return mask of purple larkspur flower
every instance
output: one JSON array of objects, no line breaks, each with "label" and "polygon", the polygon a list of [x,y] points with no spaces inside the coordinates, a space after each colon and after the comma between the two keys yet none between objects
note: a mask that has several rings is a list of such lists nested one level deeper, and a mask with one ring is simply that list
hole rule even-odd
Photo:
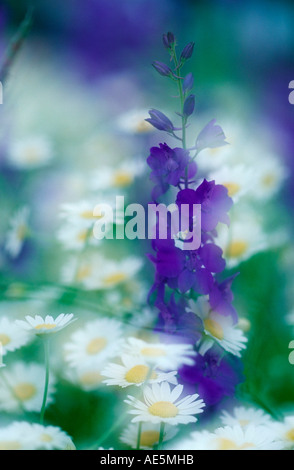
[{"label": "purple larkspur flower", "polygon": [[159,130],[161,131],[172,132],[176,129],[171,121],[165,114],[160,111],[155,109],[151,109],[149,112],[150,118],[144,119],[148,122],[154,127]]},{"label": "purple larkspur flower", "polygon": [[184,103],[183,110],[183,114],[186,118],[193,114],[195,106],[195,96],[194,94],[190,94],[186,99]]},{"label": "purple larkspur flower", "polygon": [[189,42],[184,48],[181,53],[180,59],[185,60],[190,59],[192,55],[194,50],[194,47],[195,43],[193,42]]},{"label": "purple larkspur flower", "polygon": [[200,186],[195,190],[187,188],[179,191],[176,202],[179,206],[182,204],[201,204],[201,227],[203,231],[208,232],[214,230],[219,222],[229,225],[230,221],[228,214],[227,214],[233,203],[232,199],[228,196],[228,192],[226,186],[215,184],[215,181],[208,182],[205,178]]},{"label": "purple larkspur flower", "polygon": [[229,144],[225,141],[226,137],[220,126],[215,124],[217,119],[213,119],[205,126],[199,134],[197,138],[195,147],[198,152],[206,148],[215,148],[223,146]]},{"label": "purple larkspur flower", "polygon": [[172,76],[173,74],[172,70],[165,64],[161,62],[157,61],[154,61],[152,64],[152,65],[154,68],[160,75],[165,76]]},{"label": "purple larkspur flower", "polygon": [[188,73],[185,77],[183,81],[183,92],[186,93],[190,92],[192,89],[194,85],[194,78],[192,73]]},{"label": "purple larkspur flower", "polygon": [[181,178],[185,177],[185,169],[189,161],[189,152],[181,148],[176,148],[172,149],[165,143],[157,147],[152,147],[147,162],[152,171],[150,176],[151,180],[156,184],[152,195],[154,200],[155,200],[161,195],[165,193],[168,189],[169,185],[176,186],[180,183]]},{"label": "purple larkspur flower", "polygon": [[238,272],[220,283],[215,282],[209,293],[209,299],[211,307],[213,310],[222,315],[226,316],[230,315],[235,323],[238,321],[238,316],[236,311],[232,304],[233,298],[233,294],[231,289],[232,283],[235,278],[238,274]]}]

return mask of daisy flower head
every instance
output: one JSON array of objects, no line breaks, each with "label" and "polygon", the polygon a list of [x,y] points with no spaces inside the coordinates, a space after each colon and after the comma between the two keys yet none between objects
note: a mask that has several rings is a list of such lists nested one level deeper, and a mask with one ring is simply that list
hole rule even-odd
[{"label": "daisy flower head", "polygon": [[130,134],[143,134],[153,132],[154,128],[145,120],[148,113],[148,109],[133,109],[124,113],[119,116],[116,122],[118,130]]},{"label": "daisy flower head", "polygon": [[[140,449],[146,450],[151,449],[159,443],[160,432],[158,424],[151,423],[145,422],[142,427],[140,438]],[[134,423],[130,423],[123,431],[120,437],[120,441],[132,448],[136,449],[137,445],[138,433],[138,424]],[[163,441],[164,442],[168,441],[174,438],[178,431],[177,427],[169,425],[165,425]]]},{"label": "daisy flower head", "polygon": [[208,437],[206,450],[279,450],[283,448],[282,444],[276,438],[275,434],[269,429],[263,426],[255,426],[253,423],[244,428],[238,425],[219,428]]},{"label": "daisy flower head", "polygon": [[37,314],[35,317],[30,316],[26,316],[25,320],[17,320],[16,324],[24,329],[33,333],[38,336],[48,335],[59,331],[63,329],[67,326],[74,321],[73,314],[66,314],[62,313],[54,319],[52,316],[48,315],[44,318]]},{"label": "daisy flower head", "polygon": [[294,415],[290,415],[285,417],[285,418],[282,422],[278,422],[273,424],[272,428],[276,435],[279,440],[283,442],[284,448],[289,449],[293,449],[294,447]]},{"label": "daisy flower head", "polygon": [[134,356],[137,358],[141,358],[149,364],[153,365],[164,371],[176,370],[183,365],[194,365],[194,358],[196,354],[191,344],[170,343],[156,342],[152,343],[133,337],[129,337],[123,345],[123,348],[126,354]]},{"label": "daisy flower head", "polygon": [[74,332],[69,341],[64,346],[65,360],[73,367],[77,367],[84,372],[89,367],[97,367],[105,363],[106,360],[118,354],[121,350],[122,324],[116,320],[112,319],[102,318],[88,322],[83,328]]},{"label": "daisy flower head", "polygon": [[17,258],[20,254],[23,248],[24,244],[27,239],[29,235],[29,228],[28,221],[30,212],[28,207],[23,207],[15,213],[12,217],[10,221],[10,227],[7,233],[5,244],[5,250],[11,258]]},{"label": "daisy flower head", "polygon": [[96,390],[103,386],[104,386],[103,381],[104,377],[101,373],[103,366],[102,364],[95,365],[91,364],[88,366],[67,368],[64,376],[66,380],[70,381],[70,382],[79,387],[83,390],[87,392],[91,392]]},{"label": "daisy flower head", "polygon": [[256,426],[269,426],[272,422],[271,416],[267,414],[261,409],[254,408],[252,407],[248,408],[241,406],[240,407],[236,407],[229,413],[225,410],[222,411],[220,418],[224,426],[231,426],[238,425],[242,427],[246,427],[252,424]]},{"label": "daisy flower head", "polygon": [[31,444],[28,435],[24,431],[24,426],[27,432],[27,427],[28,423],[18,422],[14,422],[7,426],[0,428],[0,450],[31,450]]},{"label": "daisy flower head", "polygon": [[28,332],[16,325],[14,321],[11,320],[7,317],[0,317],[0,350],[2,355],[6,355],[8,351],[9,353],[16,350],[29,343],[32,337]]},{"label": "daisy flower head", "polygon": [[85,290],[100,290],[113,288],[128,281],[138,273],[142,266],[142,260],[135,257],[130,257],[117,261],[111,259],[107,259],[99,254],[95,253],[88,254],[81,260],[76,257],[70,259],[68,264],[64,268],[62,272],[62,280],[67,284],[79,283]]},{"label": "daisy flower head", "polygon": [[280,159],[273,155],[268,155],[263,159],[257,158],[254,162],[254,182],[255,180],[254,197],[261,201],[265,201],[273,197],[280,189],[282,185],[286,179],[288,174],[287,169],[284,164]]},{"label": "daisy flower head", "polygon": [[109,167],[101,167],[99,171],[95,172],[91,178],[90,183],[91,189],[95,191],[100,190],[98,191],[113,190],[123,190],[129,187],[134,183],[135,179],[143,173],[144,169],[144,162],[137,160],[129,160],[122,163],[118,165]]},{"label": "daisy flower head", "polygon": [[229,197],[231,197],[235,203],[241,198],[245,196],[250,195],[254,189],[254,171],[243,164],[240,164],[232,167],[230,166],[225,166],[217,170],[210,173],[208,179],[208,181],[215,180],[216,184],[221,184],[227,188]]},{"label": "daisy flower head", "polygon": [[133,408],[127,412],[135,416],[131,421],[133,422],[167,423],[172,425],[185,424],[198,421],[195,415],[203,412],[204,402],[200,399],[198,394],[188,395],[180,399],[184,387],[181,385],[177,385],[171,390],[170,386],[166,381],[159,384],[154,384],[145,387],[143,391],[144,401],[140,401],[134,397],[129,395],[125,402]]},{"label": "daisy flower head", "polygon": [[198,298],[197,303],[191,300],[189,303],[191,310],[202,320],[204,332],[204,336],[201,341],[199,352],[202,356],[216,343],[220,345],[224,350],[238,357],[241,357],[240,351],[246,348],[245,344],[248,340],[244,335],[242,330],[233,323],[231,316],[224,316],[219,314],[211,309],[208,298],[207,296],[202,296]]},{"label": "daisy flower head", "polygon": [[106,366],[101,373],[107,379],[102,382],[108,385],[117,385],[123,388],[133,385],[140,386],[146,383],[159,383],[165,381],[173,384],[177,384],[177,380],[176,377],[177,371],[166,373],[157,370],[157,368],[153,369],[141,358],[137,358],[134,356],[122,355],[121,359],[122,365],[114,363],[111,363]]},{"label": "daisy flower head", "polygon": [[8,162],[11,166],[20,170],[28,170],[37,168],[42,167],[48,164],[53,157],[53,151],[51,142],[47,138],[43,136],[35,136],[27,138],[18,141],[12,144],[9,150],[8,155]]},{"label": "daisy flower head", "polygon": [[62,430],[56,426],[46,426],[34,423],[31,424],[27,423],[23,423],[23,432],[27,434],[31,442],[31,446],[32,450],[75,450],[74,444],[71,438]]},{"label": "daisy flower head", "polygon": [[[6,411],[19,411],[23,409],[31,412],[40,410],[42,404],[44,388],[44,367],[35,363],[28,364],[19,361],[14,363],[8,368],[3,370],[0,379],[0,409]],[[55,379],[51,373],[48,393],[47,404],[50,404],[53,400]]]}]

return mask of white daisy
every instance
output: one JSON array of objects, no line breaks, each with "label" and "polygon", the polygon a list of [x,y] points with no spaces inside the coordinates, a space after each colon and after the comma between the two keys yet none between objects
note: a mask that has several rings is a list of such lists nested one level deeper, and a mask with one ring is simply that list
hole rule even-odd
[{"label": "white daisy", "polygon": [[122,365],[114,363],[109,364],[102,370],[101,374],[108,378],[102,382],[108,385],[117,385],[123,388],[133,385],[140,386],[146,382],[151,383],[159,383],[165,381],[173,384],[177,384],[177,378],[176,380],[177,371],[166,373],[161,372],[157,368],[153,369],[141,358],[137,358],[133,356],[123,355],[121,357]]},{"label": "white daisy", "polygon": [[237,425],[231,427],[227,426],[217,429],[210,437],[207,443],[208,445],[206,449],[213,450],[277,450],[282,449],[281,443],[277,441],[272,431],[262,426],[256,426],[252,424],[244,428]]},{"label": "white daisy", "polygon": [[9,150],[8,155],[8,162],[14,167],[21,170],[26,170],[38,168],[48,164],[53,157],[53,152],[51,143],[46,137],[40,136],[30,137],[19,141],[12,144]]},{"label": "white daisy", "polygon": [[254,424],[255,426],[262,425],[267,426],[272,423],[271,416],[267,414],[261,409],[251,408],[247,408],[242,406],[240,407],[235,407],[229,414],[225,409],[220,416],[221,422],[222,420],[223,425],[228,426],[240,425],[242,427],[246,427],[251,424]]},{"label": "white daisy", "polygon": [[61,243],[64,249],[69,250],[82,250],[86,245],[98,246],[101,241],[94,237],[93,228],[87,228],[83,225],[82,227],[77,224],[65,224],[60,227],[57,232],[56,237],[60,244]]},{"label": "white daisy", "polygon": [[254,179],[254,174],[253,169],[241,164],[234,166],[225,166],[209,174],[207,179],[210,181],[215,180],[216,184],[220,184],[226,187],[228,191],[228,195],[232,198],[235,203],[241,198],[247,195],[251,194],[255,186]]},{"label": "white daisy", "polygon": [[137,134],[141,134],[151,132],[155,129],[145,120],[148,115],[148,109],[134,109],[124,113],[118,117],[116,123],[118,130],[128,133]]},{"label": "white daisy", "polygon": [[36,317],[28,316],[25,317],[26,321],[20,320],[16,320],[16,324],[21,327],[28,331],[32,332],[38,336],[51,334],[60,331],[74,321],[73,314],[65,314],[63,313],[54,319],[52,316],[48,315],[44,318],[39,315],[34,316]]},{"label": "white daisy", "polygon": [[73,333],[69,342],[64,345],[65,359],[74,367],[79,367],[83,372],[86,368],[103,364],[104,364],[105,360],[115,356],[120,350],[121,343],[122,327],[121,323],[113,319],[102,318],[97,320],[91,321],[86,324],[83,329],[78,330]]},{"label": "white daisy", "polygon": [[101,167],[95,172],[93,174],[89,183],[92,190],[98,191],[110,190],[114,189],[118,190],[122,190],[132,185],[136,178],[142,174],[144,170],[144,162],[137,160],[129,160],[117,165],[109,167]]},{"label": "white daisy", "polygon": [[81,261],[78,257],[76,257],[70,259],[67,265],[64,266],[62,273],[62,280],[67,284],[80,283],[84,289],[88,290],[109,289],[126,282],[136,274],[142,268],[142,262],[139,258],[131,257],[118,261],[107,259],[96,253],[87,253]]},{"label": "white daisy", "polygon": [[11,258],[17,258],[20,254],[23,248],[25,242],[29,235],[29,225],[28,227],[29,212],[30,212],[28,207],[24,207],[17,211],[12,217],[10,221],[10,227],[7,234],[6,238],[5,247],[6,252],[10,255]]},{"label": "white daisy", "polygon": [[223,224],[217,228],[218,232],[215,243],[222,248],[228,267],[231,268],[248,259],[257,253],[268,249],[271,245],[271,237],[265,234],[258,219],[257,215],[250,212],[248,210],[244,211],[240,210],[237,216],[231,217],[231,223],[229,228]]},{"label": "white daisy", "polygon": [[287,177],[287,170],[286,168],[280,159],[272,155],[266,155],[266,158],[261,159],[259,158],[255,160],[254,165],[254,178],[255,184],[254,193],[254,197],[261,200],[267,200],[273,197],[280,189]]},{"label": "white daisy", "polygon": [[[160,432],[158,424],[150,423],[147,422],[142,425],[140,440],[140,449],[146,450],[151,449],[159,443]],[[132,448],[137,448],[138,428],[138,424],[132,423],[127,426],[122,433],[120,437],[120,441]],[[164,431],[163,443],[174,438],[178,431],[177,427],[169,425],[166,425]]]},{"label": "white daisy", "polygon": [[[74,203],[68,204],[62,204],[60,208],[60,218],[71,224],[77,224],[81,228],[88,228],[93,226],[93,224],[101,217],[97,215],[99,210],[103,213],[104,220],[109,223],[114,221],[121,222],[122,214],[118,213],[116,218],[115,209],[115,203],[116,201],[109,198],[101,200],[101,197],[99,201],[95,200],[84,200]],[[105,214],[103,208],[106,204],[108,206],[113,210]]]},{"label": "white daisy", "polygon": [[32,450],[75,450],[75,447],[71,438],[63,431],[59,427],[53,426],[45,426],[38,424],[32,423],[34,424],[27,424],[27,427],[24,426],[23,433],[27,432],[30,437],[31,444],[32,446]]},{"label": "white daisy", "polygon": [[2,355],[6,355],[8,351],[11,352],[16,350],[25,345],[32,339],[31,335],[15,324],[15,322],[11,320],[6,317],[2,317],[0,320],[0,344],[2,347]]},{"label": "white daisy", "polygon": [[29,438],[27,434],[22,431],[24,431],[24,427],[22,422],[18,423],[19,422],[15,422],[5,427],[0,427],[0,450],[31,450],[31,444]]},{"label": "white daisy", "polygon": [[175,386],[172,391],[168,382],[163,382],[160,384],[154,384],[149,387],[145,387],[143,391],[144,398],[143,402],[130,395],[126,401],[124,402],[133,407],[133,408],[127,412],[136,416],[131,421],[133,422],[167,423],[172,425],[181,424],[185,424],[198,421],[195,415],[203,412],[204,402],[200,399],[198,394],[188,395],[183,398],[179,399],[184,387],[180,385]]},{"label": "white daisy", "polygon": [[272,428],[273,432],[275,432],[277,439],[278,440],[282,441],[283,444],[286,449],[293,449],[294,447],[294,415],[286,416],[285,419],[281,422],[272,424]]},{"label": "white daisy", "polygon": [[[0,379],[0,409],[7,411],[19,411],[20,407],[25,409],[27,411],[40,411],[43,399],[44,383],[44,367],[35,363],[16,362],[2,372]],[[51,373],[50,379],[47,403],[47,405],[53,401],[54,386],[55,380]]]},{"label": "white daisy", "polygon": [[83,366],[81,369],[77,368],[67,368],[65,374],[65,378],[75,385],[88,392],[97,390],[99,387],[104,386],[103,381],[104,378],[101,373],[103,365],[97,365]]},{"label": "white daisy", "polygon": [[202,338],[200,346],[199,353],[203,355],[213,346],[214,342],[218,343],[224,350],[239,357],[241,356],[240,351],[246,348],[245,344],[248,340],[244,335],[242,330],[235,325],[230,315],[226,316],[221,315],[211,309],[208,297],[206,296],[202,296],[197,299],[197,303],[191,300],[189,303],[191,310],[202,320],[205,336]]},{"label": "white daisy", "polygon": [[137,358],[143,358],[148,363],[154,365],[162,370],[176,370],[183,365],[194,365],[194,360],[193,358],[196,354],[192,345],[188,344],[169,343],[157,342],[152,343],[133,337],[129,337],[123,346],[124,351],[129,355],[131,355]]}]

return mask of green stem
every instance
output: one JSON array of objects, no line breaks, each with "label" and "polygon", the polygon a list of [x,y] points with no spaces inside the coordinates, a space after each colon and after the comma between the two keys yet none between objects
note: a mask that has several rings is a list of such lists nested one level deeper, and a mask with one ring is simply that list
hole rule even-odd
[{"label": "green stem", "polygon": [[138,433],[137,437],[136,450],[139,450],[140,448],[141,439],[142,427],[142,422],[140,422],[138,428]]},{"label": "green stem", "polygon": [[162,446],[164,438],[165,428],[165,423],[163,422],[161,422],[160,427],[159,441],[158,444],[157,449],[160,450]]},{"label": "green stem", "polygon": [[50,373],[49,362],[49,339],[44,337],[43,341],[44,346],[45,362],[45,383],[44,387],[43,400],[40,415],[40,423],[43,425],[46,406],[48,392],[49,384],[49,377]]}]

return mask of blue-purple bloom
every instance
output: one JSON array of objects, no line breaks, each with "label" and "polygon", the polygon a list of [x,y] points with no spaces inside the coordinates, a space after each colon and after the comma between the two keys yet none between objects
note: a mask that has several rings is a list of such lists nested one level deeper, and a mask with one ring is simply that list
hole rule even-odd
[{"label": "blue-purple bloom", "polygon": [[152,64],[152,65],[159,74],[163,76],[169,76],[173,75],[173,73],[171,69],[165,64],[161,62],[157,61],[154,61]]},{"label": "blue-purple bloom", "polygon": [[195,43],[193,42],[191,42],[187,44],[182,51],[180,58],[182,61],[182,59],[185,60],[190,59],[193,53]]},{"label": "blue-purple bloom", "polygon": [[194,78],[192,73],[188,73],[183,80],[183,91],[184,93],[188,93],[193,89],[194,83]]},{"label": "blue-purple bloom", "polygon": [[173,33],[169,32],[168,33],[163,35],[163,43],[165,48],[169,49],[173,46],[175,42],[175,38]]},{"label": "blue-purple bloom", "polygon": [[163,113],[158,110],[152,108],[149,112],[150,118],[144,119],[148,122],[154,127],[159,130],[161,131],[172,132],[176,129],[175,128],[169,118]]},{"label": "blue-purple bloom", "polygon": [[190,94],[186,99],[184,103],[183,110],[183,114],[186,118],[193,114],[195,106],[195,96],[194,94]]}]

